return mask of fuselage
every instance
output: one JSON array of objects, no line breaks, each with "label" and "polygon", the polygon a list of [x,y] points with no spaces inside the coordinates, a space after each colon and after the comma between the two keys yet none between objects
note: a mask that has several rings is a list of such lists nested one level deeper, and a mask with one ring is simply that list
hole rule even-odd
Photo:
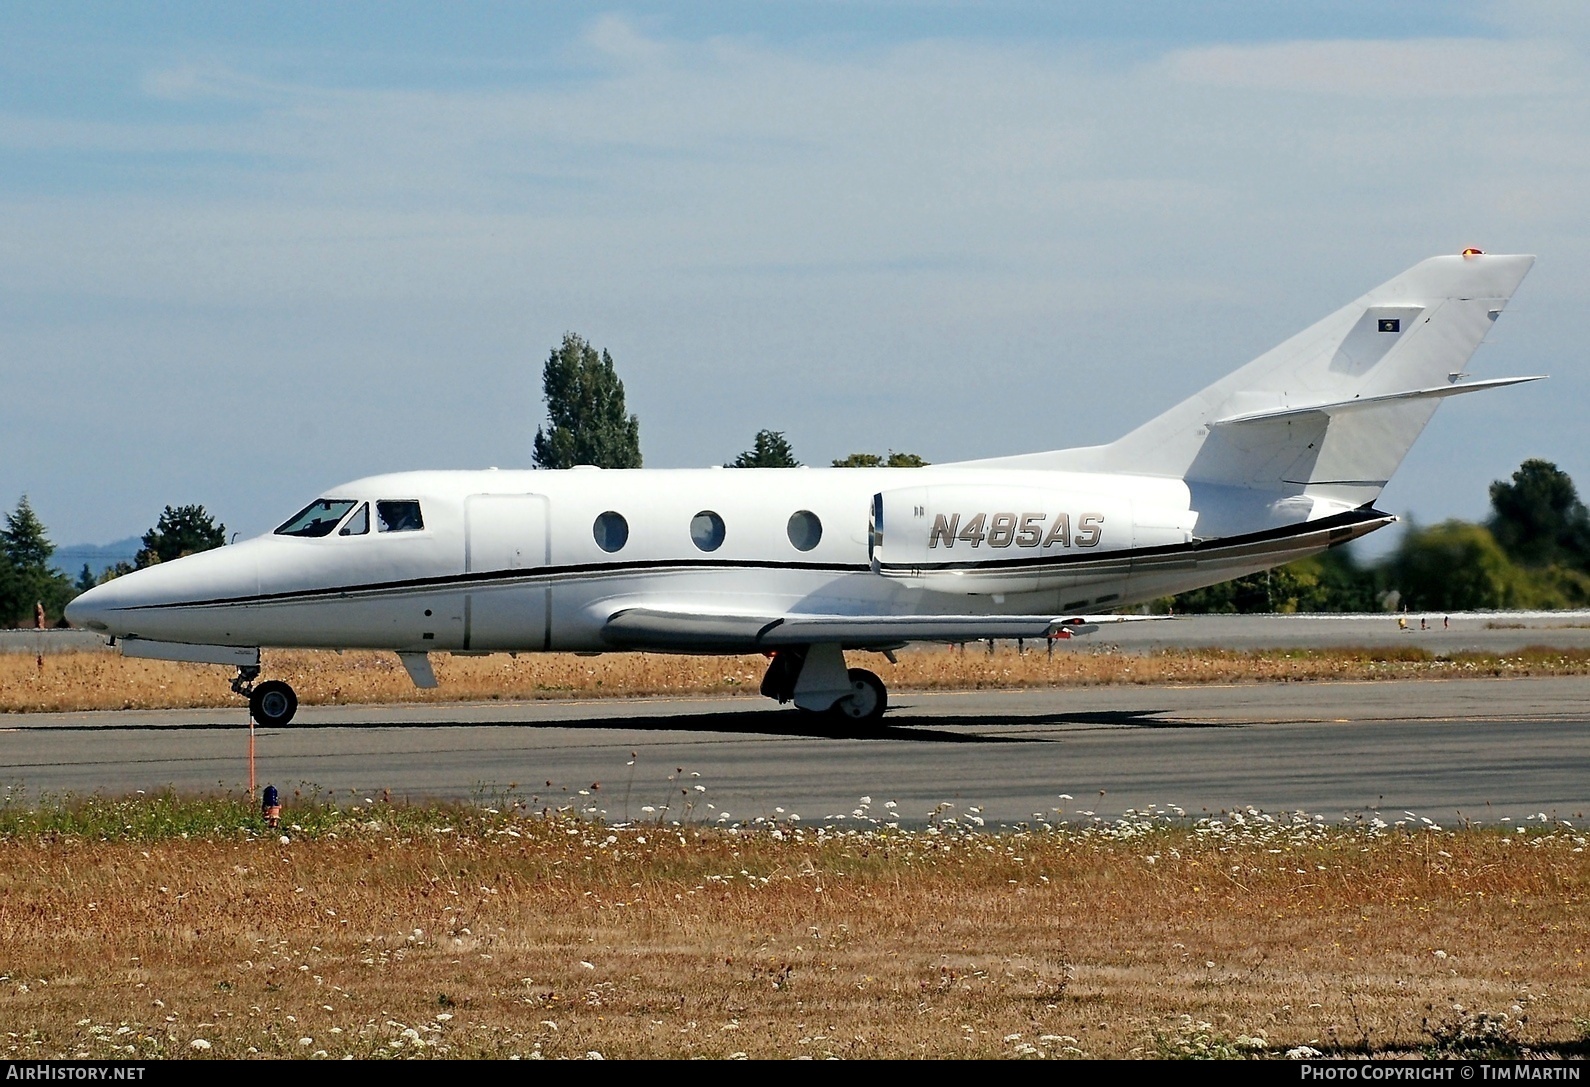
[{"label": "fuselage", "polygon": [[284,680],[259,682],[262,647],[393,649],[417,686],[437,685],[428,653],[641,650],[693,653],[767,652],[762,694],[870,727],[888,710],[883,679],[845,661],[848,650],[890,650],[911,641],[1065,637],[1101,629],[1105,613],[1272,567],[1357,538],[1396,519],[1373,504],[1444,398],[1534,380],[1531,376],[1464,382],[1466,364],[1534,260],[1472,251],[1423,261],[1111,443],[913,469],[568,470],[418,472],[367,477],[330,490],[268,535],[131,573],[88,591],[67,607],[68,620],[117,638],[128,655],[233,666],[255,722],[290,723],[298,700]]},{"label": "fuselage", "polygon": [[[912,469],[437,471],[372,476],[329,490],[298,519],[269,534],[125,575],[83,594],[69,609],[71,621],[119,638],[223,646],[309,647],[468,652],[609,649],[602,630],[611,616],[631,606],[736,615],[998,615],[1108,611],[1274,565],[1380,526],[1386,517],[1256,494],[1236,513],[1229,495],[1196,496],[1184,481],[1144,476],[944,467]],[[1215,522],[1243,527],[1214,538],[1200,531]]]}]

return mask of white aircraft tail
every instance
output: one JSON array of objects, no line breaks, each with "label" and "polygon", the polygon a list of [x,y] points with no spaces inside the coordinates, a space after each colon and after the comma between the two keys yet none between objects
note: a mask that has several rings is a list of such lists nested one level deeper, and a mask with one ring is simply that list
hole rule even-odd
[{"label": "white aircraft tail", "polygon": [[1190,483],[1306,494],[1344,507],[1373,502],[1445,396],[1534,379],[1530,378],[1465,382],[1467,362],[1535,260],[1530,256],[1469,253],[1427,259],[1109,445],[971,462],[967,466],[1116,472],[1182,478]]}]

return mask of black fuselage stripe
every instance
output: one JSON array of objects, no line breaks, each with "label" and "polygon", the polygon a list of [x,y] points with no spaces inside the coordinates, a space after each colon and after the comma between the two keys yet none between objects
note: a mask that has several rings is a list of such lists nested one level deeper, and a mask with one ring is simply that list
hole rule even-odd
[{"label": "black fuselage stripe", "polygon": [[1355,510],[1310,522],[1222,538],[1115,551],[1098,554],[1073,554],[1039,558],[1020,557],[969,562],[908,563],[884,564],[883,569],[906,571],[937,572],[1004,570],[1014,571],[1039,570],[1087,564],[1131,563],[1154,558],[1170,558],[1187,555],[1212,555],[1222,552],[1349,528],[1392,516],[1376,510]]},{"label": "black fuselage stripe", "polygon": [[[868,565],[712,559],[591,563],[467,573],[366,584],[130,606],[127,612],[234,605],[284,603],[332,598],[450,588],[461,589],[507,582],[533,584],[585,575],[608,576],[676,570],[788,570],[842,574],[866,573],[872,569]],[[1218,539],[1092,554],[1071,554],[1036,560],[1021,558],[991,560],[979,563],[889,564],[883,569],[916,572],[950,572],[960,570],[1042,571],[1061,567],[1122,565],[1145,559],[1191,555],[1214,557],[1219,552],[1321,533],[1383,519],[1392,516],[1374,509],[1353,511],[1301,524]]]}]

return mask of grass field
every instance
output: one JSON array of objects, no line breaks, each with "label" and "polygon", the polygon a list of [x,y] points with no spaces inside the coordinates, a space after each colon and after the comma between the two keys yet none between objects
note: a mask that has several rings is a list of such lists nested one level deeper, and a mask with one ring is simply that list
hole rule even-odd
[{"label": "grass field", "polygon": [[[1135,683],[1152,684],[1564,675],[1590,674],[1590,651],[1539,647],[1503,655],[1465,653],[1441,658],[1419,647],[1240,652],[1206,649],[1172,650],[1144,654],[1066,647],[1049,656],[1041,648],[1021,654],[1007,647],[990,656],[976,643],[963,653],[940,647],[901,652],[896,666],[873,654],[851,653],[852,665],[875,668],[894,690],[1010,688]],[[416,690],[392,653],[267,651],[264,674],[291,682],[304,705],[685,694],[756,693],[767,662],[761,656],[701,657],[632,653],[585,657],[568,654],[474,657],[433,656],[440,688]],[[224,667],[125,658],[116,653],[81,652],[35,658],[22,654],[0,654],[0,712],[227,706],[238,704],[228,687],[232,673]]]},{"label": "grass field", "polygon": [[763,823],[732,829],[657,824],[616,826],[502,810],[309,805],[290,808],[280,841],[244,802],[158,798],[41,805],[12,798],[0,809],[0,1038],[5,1057],[649,1057],[1155,1057],[1281,1056],[1304,1047],[1326,1055],[1585,1056],[1590,1025],[1585,837],[1565,824],[1502,829],[1440,828],[1421,820],[1328,827],[1310,818],[1247,812],[1195,823],[1149,815],[981,833],[954,823],[903,832],[870,810],[849,830]]},{"label": "grass field", "polygon": [[[293,797],[281,835],[265,832],[247,800],[152,797],[66,801],[5,792],[0,801],[0,1048],[4,1057],[824,1057],[1135,1057],[1590,1055],[1590,875],[1580,829],[1540,818],[1525,828],[1438,827],[1418,817],[1349,826],[1248,811],[1198,823],[1154,813],[1105,824],[1088,817],[986,833],[952,821],[904,830],[863,797],[847,829],[760,821],[742,827],[599,823],[519,808],[395,808],[375,796],[345,809]],[[1419,649],[1245,653],[998,652],[902,653],[898,667],[871,663],[898,689],[1585,674],[1587,654],[1559,649],[1439,659]],[[266,668],[315,703],[756,691],[763,659],[636,655],[437,658],[440,691],[416,692],[390,654],[271,653]],[[81,654],[0,657],[0,708],[12,711],[231,705],[225,669]]]}]

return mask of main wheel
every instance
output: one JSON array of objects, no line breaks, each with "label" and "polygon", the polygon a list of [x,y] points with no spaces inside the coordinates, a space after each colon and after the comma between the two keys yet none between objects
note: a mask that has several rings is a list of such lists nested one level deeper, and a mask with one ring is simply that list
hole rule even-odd
[{"label": "main wheel", "polygon": [[887,707],[887,693],[885,685],[877,675],[864,669],[851,669],[847,672],[852,692],[835,702],[832,712],[844,720],[871,725],[880,722]]},{"label": "main wheel", "polygon": [[251,716],[258,725],[285,726],[292,720],[298,707],[298,699],[290,685],[281,681],[267,681],[256,686],[250,696],[249,704]]}]

